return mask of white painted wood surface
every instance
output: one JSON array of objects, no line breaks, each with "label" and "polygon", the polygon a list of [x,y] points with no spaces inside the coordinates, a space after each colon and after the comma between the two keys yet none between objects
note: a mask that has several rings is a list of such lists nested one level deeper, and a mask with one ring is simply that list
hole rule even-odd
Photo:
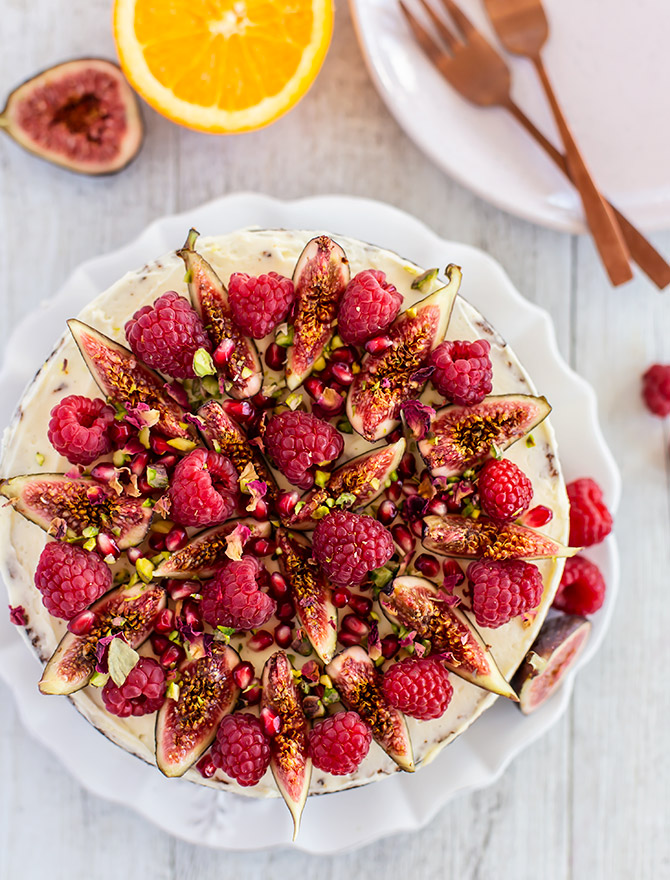
[{"label": "white painted wood surface", "polygon": [[[139,161],[117,178],[92,180],[76,177],[35,160],[4,139],[0,145],[0,319],[4,339],[16,322],[43,298],[48,298],[79,262],[124,243],[155,218],[234,190],[250,189],[288,198],[320,193],[348,193],[382,199],[417,215],[442,235],[483,247],[501,262],[523,294],[547,308],[554,318],[561,352],[598,390],[603,427],[624,475],[624,500],[616,523],[622,555],[622,588],[612,627],[601,653],[579,677],[571,710],[551,733],[518,758],[496,786],[453,802],[422,832],[386,840],[354,854],[318,859],[290,851],[228,855],[179,843],[124,809],[89,796],[22,729],[6,688],[0,688],[0,878],[23,878],[203,880],[225,876],[260,878],[317,874],[326,880],[363,876],[515,880],[601,880],[670,877],[670,753],[666,743],[670,712],[666,680],[670,543],[668,428],[644,412],[639,399],[639,376],[649,362],[670,358],[670,294],[658,295],[643,278],[617,291],[610,290],[590,242],[539,229],[492,208],[439,173],[411,144],[386,112],[368,79],[344,1],[338,0],[335,38],[323,71],[312,91],[294,112],[266,131],[226,140],[181,130],[147,110],[147,140]],[[108,0],[2,0],[0,78],[4,92],[42,67],[70,57],[101,54],[113,57]],[[670,253],[670,234],[657,234],[653,239]]]}]

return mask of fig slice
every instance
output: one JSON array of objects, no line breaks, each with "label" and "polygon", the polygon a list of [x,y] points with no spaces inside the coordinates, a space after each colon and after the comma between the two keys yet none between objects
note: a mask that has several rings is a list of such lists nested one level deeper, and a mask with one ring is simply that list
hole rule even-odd
[{"label": "fig slice", "polygon": [[512,682],[519,695],[519,707],[524,714],[531,714],[555,692],[568,672],[574,665],[585,646],[591,632],[592,626],[590,621],[583,617],[570,615],[557,615],[549,618],[545,621],[535,641],[515,675]]},{"label": "fig slice", "polygon": [[84,58],[62,63],[41,72],[17,87],[9,96],[0,117],[0,127],[23,148],[41,158],[74,172],[87,175],[105,175],[117,173],[127,166],[139,152],[143,138],[143,125],[136,96],[116,64],[102,58]]},{"label": "fig slice", "polygon": [[166,593],[160,586],[137,584],[131,587],[127,586],[118,588],[107,593],[91,606],[96,618],[91,629],[86,635],[76,635],[67,631],[45,668],[38,689],[44,694],[67,695],[79,690],[88,684],[96,668],[96,648],[100,639],[121,632],[132,648],[138,648],[151,634],[156,618],[166,606]]},{"label": "fig slice", "polygon": [[169,438],[192,439],[193,431],[184,420],[184,410],[165,390],[166,382],[160,375],[141,362],[131,351],[95,329],[76,319],[70,319],[68,325],[93,379],[105,396],[122,406],[135,407],[143,403],[160,414],[156,427],[159,432]]},{"label": "fig slice", "polygon": [[295,529],[309,529],[314,527],[317,521],[314,515],[318,508],[333,502],[336,506],[351,510],[359,510],[373,501],[384,491],[386,482],[400,463],[406,447],[405,438],[401,438],[395,443],[374,449],[348,461],[334,471],[325,487],[315,487],[304,495],[299,506],[284,521],[285,526]]},{"label": "fig slice", "polygon": [[[203,654],[196,659],[187,660],[180,666],[175,683],[178,689],[176,700],[168,697],[159,711],[156,722],[156,764],[166,777],[181,777],[200,757],[212,743],[221,720],[234,709],[241,689],[235,684],[232,672],[241,659],[235,650],[221,642],[212,641],[208,654],[203,647]],[[191,647],[192,652],[199,647],[196,641]]]},{"label": "fig slice", "polygon": [[356,711],[371,729],[374,738],[389,756],[402,770],[413,772],[415,768],[412,745],[404,715],[388,703],[382,689],[382,676],[365,650],[358,645],[346,649],[337,655],[326,667],[326,671],[339,693],[342,701],[349,709]]},{"label": "fig slice", "polygon": [[308,793],[312,770],[312,761],[308,754],[309,722],[303,711],[301,696],[295,683],[291,662],[284,651],[277,651],[266,661],[262,676],[262,708],[270,708],[280,719],[280,731],[270,740],[271,758],[270,765],[276,784],[290,811],[294,822],[294,841],[297,837],[301,817]]},{"label": "fig slice", "polygon": [[460,677],[486,690],[517,702],[517,696],[503,676],[480,634],[461,609],[449,606],[435,584],[424,578],[412,576],[402,576],[394,579],[391,594],[380,593],[379,602],[386,616],[394,623],[400,623],[408,629],[416,632],[419,639],[430,641],[429,654],[440,655],[446,667]]},{"label": "fig slice", "polygon": [[199,235],[198,231],[192,228],[189,232],[185,244],[176,254],[185,262],[189,293],[193,306],[198,313],[209,336],[215,352],[222,342],[229,340],[235,343],[226,361],[217,365],[220,386],[222,391],[237,399],[252,397],[261,390],[263,376],[261,362],[254,342],[243,334],[234,322],[226,287],[213,268],[195,249],[195,243]]},{"label": "fig slice", "polygon": [[574,556],[581,548],[571,548],[531,528],[514,523],[499,525],[484,517],[474,518],[453,514],[441,516],[428,516],[424,518],[423,545],[426,549],[444,556],[469,559],[484,558],[500,560],[515,559],[535,559]]},{"label": "fig slice", "polygon": [[342,247],[325,234],[308,241],[297,262],[293,275],[296,297],[293,344],[288,347],[285,371],[288,389],[294,390],[309,376],[332,336],[341,297],[350,279],[350,270],[347,257]]},{"label": "fig slice", "polygon": [[469,469],[477,467],[493,456],[495,447],[501,452],[526,435],[545,419],[551,411],[551,407],[544,397],[536,397],[529,395],[510,394],[486,397],[481,403],[470,406],[448,405],[438,410],[431,420],[428,435],[417,443],[422,458],[434,476],[449,477],[459,475]]},{"label": "fig slice", "polygon": [[229,546],[225,539],[237,528],[249,529],[248,539],[259,537],[269,538],[272,528],[270,521],[261,522],[251,518],[242,519],[231,520],[202,532],[193,537],[183,548],[174,552],[153,571],[154,577],[182,579],[199,578],[204,579],[213,577],[218,569],[230,558],[225,554]]},{"label": "fig slice", "polygon": [[351,424],[357,432],[371,442],[381,439],[398,425],[402,404],[419,396],[430,374],[424,370],[430,353],[444,338],[462,277],[460,268],[452,264],[447,267],[447,284],[403,312],[397,317],[387,332],[391,344],[381,352],[365,354],[360,372],[356,375],[347,395],[347,415]]},{"label": "fig slice", "polygon": [[335,653],[337,642],[337,610],[332,601],[331,585],[323,571],[312,557],[311,545],[305,538],[281,528],[276,533],[277,547],[281,552],[279,559],[281,570],[287,580],[300,624],[317,654],[324,663],[329,663]]},{"label": "fig slice", "polygon": [[[86,527],[97,527],[99,531],[113,537],[119,548],[123,550],[141,543],[147,533],[152,517],[152,508],[144,506],[144,498],[117,494],[112,488],[87,477],[71,478],[63,474],[45,474],[23,475],[0,481],[0,494],[9,499],[13,508],[45,531],[56,531],[63,523],[67,531],[65,538],[81,538]],[[90,490],[95,490],[95,504],[88,499]]]}]

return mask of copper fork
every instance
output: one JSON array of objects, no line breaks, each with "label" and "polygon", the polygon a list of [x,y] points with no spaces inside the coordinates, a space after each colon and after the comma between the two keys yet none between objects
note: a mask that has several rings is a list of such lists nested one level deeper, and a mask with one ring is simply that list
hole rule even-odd
[{"label": "copper fork", "polygon": [[[502,107],[512,114],[515,118],[545,150],[563,172],[572,180],[571,171],[565,156],[552,144],[513,100],[511,94],[511,73],[506,61],[476,28],[453,0],[440,0],[459,30],[452,29],[425,0],[420,0],[440,39],[433,36],[401,0],[400,6],[421,48],[442,75],[459,93],[473,104],[484,107]],[[633,259],[660,290],[670,284],[670,265],[637,228],[616,209],[608,203],[615,216]]]}]

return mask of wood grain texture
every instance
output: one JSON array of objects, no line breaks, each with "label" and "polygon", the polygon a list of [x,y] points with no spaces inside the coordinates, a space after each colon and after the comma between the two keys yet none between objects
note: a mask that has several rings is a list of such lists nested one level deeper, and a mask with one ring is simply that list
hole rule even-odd
[{"label": "wood grain texture", "polygon": [[[519,757],[495,786],[452,802],[425,830],[381,842],[356,853],[317,859],[287,850],[249,855],[216,852],[177,842],[125,809],[90,796],[23,731],[7,690],[0,687],[0,878],[99,880],[147,876],[159,880],[208,880],[228,875],[258,880],[315,873],[325,880],[345,880],[372,872],[389,880],[403,877],[494,880],[619,880],[670,877],[670,759],[665,740],[670,714],[663,668],[668,659],[670,536],[668,427],[646,414],[639,400],[639,375],[653,359],[670,360],[670,302],[642,279],[615,292],[609,287],[590,242],[541,229],[497,211],[447,178],[421,155],[390,118],[368,79],[344,1],[338,0],[335,40],[323,71],[312,91],[291,114],[266,131],[225,140],[180,130],[146,110],[148,140],[137,162],[117,179],[80,179],[28,157],[5,138],[0,144],[0,266],[3,283],[0,311],[4,339],[22,316],[51,295],[80,261],[122,245],[155,218],[234,190],[250,189],[288,198],[327,192],[356,194],[385,200],[422,218],[441,235],[483,247],[502,263],[521,292],[553,314],[561,351],[598,390],[604,431],[623,471],[625,490],[618,526],[623,565],[621,594],[610,633],[597,657],[579,676],[571,711],[549,734]],[[95,53],[113,57],[107,0],[3,0],[1,80],[6,87],[64,58]],[[654,235],[655,243],[670,252],[670,234]]]}]

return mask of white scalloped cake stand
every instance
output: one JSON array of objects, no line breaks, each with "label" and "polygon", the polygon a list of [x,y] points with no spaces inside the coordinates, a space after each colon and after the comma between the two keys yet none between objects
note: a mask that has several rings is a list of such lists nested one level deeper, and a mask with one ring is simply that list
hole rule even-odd
[{"label": "white scalloped cake stand", "polygon": [[[566,480],[589,474],[599,481],[610,509],[616,509],[620,494],[620,476],[598,426],[596,399],[592,388],[567,367],[558,352],[550,316],[521,297],[497,262],[477,248],[440,239],[417,219],[383,203],[338,196],[283,202],[252,193],[224,197],[189,211],[157,220],[127,247],[80,265],[54,298],[20,324],[10,339],[0,383],[0,417],[7,424],[23,389],[53,348],[57,328],[126,272],[180,245],[191,224],[205,234],[222,234],[249,225],[339,232],[395,251],[425,267],[455,262],[464,268],[463,293],[509,342],[539,388],[553,404],[552,419],[557,435]],[[170,833],[194,843],[225,849],[250,850],[288,844],[292,836],[289,814],[281,800],[258,800],[210,790],[181,780],[166,780],[157,770],[119,749],[87,723],[67,700],[40,696],[37,689],[37,660],[4,615],[0,613],[0,673],[13,692],[23,722],[32,735],[50,749],[82,785],[99,796],[126,805]],[[534,714],[525,718],[512,704],[501,699],[433,761],[430,773],[403,774],[357,789],[309,799],[296,847],[312,853],[334,853],[358,847],[392,833],[421,828],[456,794],[492,784],[516,755],[557,721],[568,704],[575,676],[570,676],[558,693]],[[578,665],[586,663],[597,651],[609,622],[618,586],[618,556],[612,536],[589,554],[603,569],[609,587],[605,606],[593,619],[593,634]]]}]

